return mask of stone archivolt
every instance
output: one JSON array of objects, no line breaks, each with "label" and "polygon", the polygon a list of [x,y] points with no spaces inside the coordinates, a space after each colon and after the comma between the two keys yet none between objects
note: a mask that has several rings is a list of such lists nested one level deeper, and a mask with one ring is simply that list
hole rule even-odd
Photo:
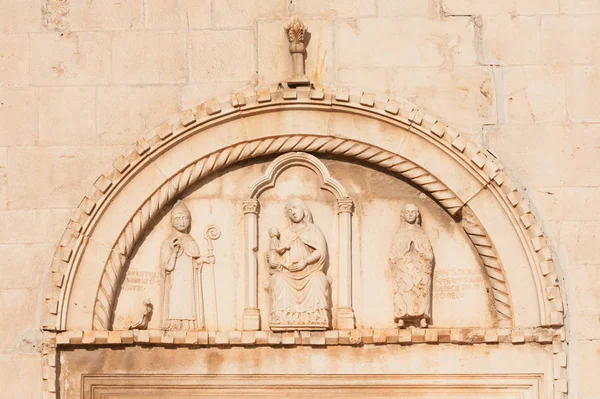
[{"label": "stone archivolt", "polygon": [[[225,102],[209,102],[180,114],[177,120],[160,126],[149,139],[140,139],[130,153],[117,159],[112,170],[99,178],[91,191],[82,201],[69,223],[55,257],[52,270],[52,283],[47,296],[47,320],[44,327],[49,330],[66,328],[66,305],[78,260],[104,210],[126,182],[152,158],[157,157],[171,146],[209,127],[236,119],[267,112],[280,111],[285,108],[350,113],[386,121],[425,139],[447,154],[484,184],[502,204],[516,229],[527,252],[539,288],[542,325],[561,325],[563,306],[556,275],[553,269],[551,253],[545,242],[541,228],[531,213],[527,202],[508,179],[498,161],[489,154],[469,143],[451,129],[419,110],[402,108],[400,103],[360,92],[287,89],[274,87],[246,94],[233,95]],[[399,174],[428,192],[452,215],[467,208],[462,200],[427,170],[393,152],[356,140],[324,135],[296,134],[288,136],[280,135],[241,142],[210,153],[181,170],[158,188],[153,195],[144,202],[123,230],[115,245],[107,262],[99,288],[95,308],[94,329],[110,328],[111,309],[115,291],[122,276],[122,268],[140,235],[154,216],[179,193],[199,179],[236,162],[268,154],[298,151],[332,154],[368,162]],[[490,239],[481,225],[477,228],[471,223],[467,230],[483,260],[491,280],[500,320],[508,320],[508,325],[512,325],[511,300],[503,270]]]}]

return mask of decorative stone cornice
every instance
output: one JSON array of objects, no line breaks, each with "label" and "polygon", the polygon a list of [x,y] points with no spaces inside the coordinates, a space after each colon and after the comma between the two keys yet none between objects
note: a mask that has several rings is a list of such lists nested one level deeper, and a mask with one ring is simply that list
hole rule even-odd
[{"label": "decorative stone cornice", "polygon": [[100,345],[123,345],[136,344],[214,346],[273,346],[302,345],[313,346],[387,344],[411,345],[416,344],[439,344],[448,343],[465,345],[484,344],[512,344],[516,345],[534,343],[562,348],[559,344],[564,341],[564,329],[544,328],[515,329],[507,328],[411,328],[405,329],[391,328],[389,329],[367,329],[281,332],[263,331],[172,331],[150,330],[96,331],[73,331],[58,333],[56,337],[56,345],[61,346]]}]

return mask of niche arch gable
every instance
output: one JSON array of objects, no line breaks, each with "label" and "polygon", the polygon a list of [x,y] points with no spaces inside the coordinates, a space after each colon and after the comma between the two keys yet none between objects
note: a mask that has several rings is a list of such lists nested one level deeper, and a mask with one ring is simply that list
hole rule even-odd
[{"label": "niche arch gable", "polygon": [[331,193],[338,199],[345,198],[349,198],[341,182],[331,176],[330,172],[320,160],[312,155],[304,152],[290,152],[277,157],[269,166],[263,176],[253,182],[249,187],[248,199],[257,199],[265,191],[274,187],[277,179],[285,170],[294,166],[303,166],[312,170],[319,178],[321,182],[321,189],[325,190]]}]

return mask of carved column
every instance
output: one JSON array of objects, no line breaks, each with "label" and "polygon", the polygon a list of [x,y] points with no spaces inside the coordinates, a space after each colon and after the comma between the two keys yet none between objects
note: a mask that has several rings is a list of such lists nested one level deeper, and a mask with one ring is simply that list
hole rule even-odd
[{"label": "carved column", "polygon": [[243,205],[245,224],[245,237],[246,241],[245,246],[246,282],[245,297],[245,307],[243,315],[243,330],[252,331],[256,331],[260,329],[260,312],[258,306],[258,264],[257,260],[258,236],[258,218],[259,204],[257,200],[245,200]]},{"label": "carved column", "polygon": [[349,198],[339,198],[338,201],[339,244],[338,242],[339,252],[339,280],[338,313],[337,328],[341,330],[355,329],[355,320],[352,305],[352,221],[353,201]]}]

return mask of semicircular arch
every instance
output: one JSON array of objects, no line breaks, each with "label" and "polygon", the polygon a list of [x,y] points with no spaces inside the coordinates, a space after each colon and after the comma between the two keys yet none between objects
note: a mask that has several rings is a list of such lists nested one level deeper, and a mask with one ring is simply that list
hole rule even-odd
[{"label": "semicircular arch", "polygon": [[[541,229],[524,198],[510,181],[498,160],[484,150],[470,143],[452,129],[417,109],[402,107],[399,102],[358,92],[288,89],[274,87],[250,93],[234,95],[223,101],[212,101],[179,114],[137,142],[131,152],[117,159],[110,171],[99,178],[73,215],[57,250],[52,269],[52,285],[47,295],[45,328],[49,330],[87,329],[109,329],[117,289],[123,277],[124,267],[138,240],[155,216],[186,188],[200,179],[235,163],[261,156],[296,151],[334,155],[366,162],[400,175],[431,195],[447,212],[459,219],[466,214],[461,223],[481,258],[493,291],[498,318],[504,326],[562,325],[563,305],[551,254]],[[525,267],[530,275],[527,284],[520,281],[514,270]],[[91,300],[90,287],[97,283],[97,291]],[[520,299],[514,296],[517,291],[529,292]],[[153,181],[154,187],[143,187],[142,182]],[[303,112],[302,117],[293,116],[299,111]]]}]

